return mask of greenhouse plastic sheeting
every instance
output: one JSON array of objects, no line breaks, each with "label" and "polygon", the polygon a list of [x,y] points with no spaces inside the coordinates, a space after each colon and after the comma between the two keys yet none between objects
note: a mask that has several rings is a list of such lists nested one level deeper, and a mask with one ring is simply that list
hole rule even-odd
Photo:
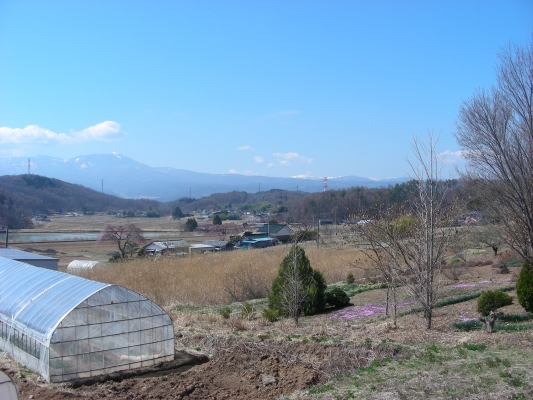
[{"label": "greenhouse plastic sheeting", "polygon": [[171,319],[160,307],[140,294],[119,286],[105,284],[58,272],[35,267],[23,263],[0,258],[0,347],[12,354],[18,361],[35,370],[52,383],[114,372],[120,370],[152,365],[158,362],[173,360],[174,355],[174,331]]}]

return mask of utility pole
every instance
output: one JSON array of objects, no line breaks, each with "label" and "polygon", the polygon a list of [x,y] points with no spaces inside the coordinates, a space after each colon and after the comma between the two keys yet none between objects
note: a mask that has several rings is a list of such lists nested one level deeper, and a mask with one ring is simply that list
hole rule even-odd
[{"label": "utility pole", "polygon": [[319,244],[320,228],[320,219],[318,219],[317,230],[317,249],[319,248]]}]

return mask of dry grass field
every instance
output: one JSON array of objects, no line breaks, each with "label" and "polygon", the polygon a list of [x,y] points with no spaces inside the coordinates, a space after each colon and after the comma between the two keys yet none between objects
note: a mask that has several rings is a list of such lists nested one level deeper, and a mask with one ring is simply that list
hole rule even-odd
[{"label": "dry grass field", "polygon": [[[172,398],[206,399],[529,399],[533,398],[533,371],[530,366],[533,355],[533,335],[531,321],[518,324],[502,322],[491,336],[481,329],[460,331],[452,324],[477,319],[476,299],[468,297],[484,290],[513,287],[519,271],[516,255],[506,248],[495,258],[490,250],[473,243],[468,252],[468,266],[457,281],[442,274],[441,300],[459,300],[435,309],[432,330],[424,330],[424,318],[407,292],[399,287],[400,311],[397,328],[393,326],[391,317],[385,314],[385,289],[375,289],[352,295],[350,307],[301,318],[298,328],[289,318],[272,323],[261,318],[261,311],[268,304],[264,298],[282,260],[290,248],[284,245],[261,250],[237,251],[182,257],[175,256],[137,259],[126,262],[112,263],[82,274],[87,278],[122,285],[141,293],[162,305],[173,318],[176,332],[176,351],[195,356],[207,356],[211,360],[205,364],[139,377],[74,388],[66,384],[54,386],[40,382],[37,376],[10,361],[4,354],[0,354],[0,367],[15,377],[23,398],[62,399],[98,399],[111,397],[119,399]],[[320,270],[330,285],[344,281],[348,273],[353,273],[359,283],[375,281],[375,273],[357,245],[347,243],[345,235],[333,235],[324,245],[317,249],[316,243],[305,243],[304,248],[313,268]],[[30,247],[56,250],[62,262],[72,257],[103,258],[114,247],[93,242],[35,244]],[[526,315],[516,300],[516,291],[509,289],[515,303],[502,309],[507,315]],[[259,294],[249,302],[252,311],[243,314],[243,301],[234,301],[244,292]],[[509,273],[501,274],[497,267],[503,263],[511,265]],[[223,305],[231,308],[229,319],[219,314]],[[275,377],[275,383],[265,385],[264,376]]]},{"label": "dry grass field", "polygon": [[[164,306],[180,303],[187,304],[216,305],[225,304],[233,300],[228,292],[238,292],[240,285],[249,285],[250,289],[266,295],[281,263],[288,251],[288,246],[276,246],[272,248],[224,252],[183,257],[149,257],[111,264],[90,271],[80,272],[81,276],[100,281],[117,284],[134,290],[154,300]],[[363,258],[358,250],[354,249],[339,250],[323,248],[317,249],[313,243],[304,247],[312,266],[322,272],[329,284],[344,280],[349,272],[362,276]],[[356,260],[360,260],[357,269],[355,265]]]}]

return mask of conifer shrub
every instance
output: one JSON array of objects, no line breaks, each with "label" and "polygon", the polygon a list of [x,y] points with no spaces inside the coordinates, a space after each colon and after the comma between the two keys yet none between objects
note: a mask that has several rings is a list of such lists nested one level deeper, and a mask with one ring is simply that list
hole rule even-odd
[{"label": "conifer shrub", "polygon": [[277,276],[273,281],[269,298],[269,308],[273,310],[278,310],[280,316],[289,316],[297,319],[299,314],[311,315],[321,311],[325,308],[326,302],[325,296],[326,282],[322,274],[318,271],[312,268],[303,248],[299,246],[293,246],[280,265]]},{"label": "conifer shrub", "polygon": [[490,313],[495,311],[499,308],[512,304],[512,297],[506,293],[500,290],[494,290],[490,291],[484,291],[479,297],[477,303],[477,311],[483,316],[488,316]]},{"label": "conifer shrub", "polygon": [[356,281],[355,280],[353,273],[349,273],[347,276],[346,281],[347,284],[352,284]]},{"label": "conifer shrub", "polygon": [[522,268],[516,285],[517,297],[519,303],[525,310],[529,312],[533,312],[533,269],[530,264],[526,261]]},{"label": "conifer shrub", "polygon": [[350,299],[344,290],[339,287],[334,287],[331,289],[326,291],[326,303],[336,308],[340,308],[344,307],[348,305],[350,301]]}]

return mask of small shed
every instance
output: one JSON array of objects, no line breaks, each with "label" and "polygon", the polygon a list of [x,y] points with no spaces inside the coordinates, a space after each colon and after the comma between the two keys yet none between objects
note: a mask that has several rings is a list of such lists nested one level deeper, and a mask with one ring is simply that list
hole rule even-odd
[{"label": "small shed", "polygon": [[102,263],[98,261],[84,260],[72,260],[67,267],[68,272],[69,271],[82,270],[92,269],[97,266],[102,266],[103,264]]},{"label": "small shed", "polygon": [[206,244],[194,244],[189,247],[189,252],[192,256],[192,254],[196,254],[210,252],[214,252],[215,250],[215,246],[208,245]]},{"label": "small shed", "polygon": [[254,239],[250,239],[241,241],[241,247],[244,249],[254,249],[259,248],[270,247],[275,245],[275,239],[269,238],[256,238]]},{"label": "small shed", "polygon": [[170,240],[166,241],[155,241],[149,244],[143,248],[145,254],[154,255],[158,255],[170,253],[186,252],[189,248],[189,244],[183,240]]},{"label": "small shed", "polygon": [[26,263],[37,267],[44,268],[56,271],[58,270],[58,259],[44,256],[41,255],[23,251],[10,248],[0,248],[0,257],[6,258],[12,260]]}]

